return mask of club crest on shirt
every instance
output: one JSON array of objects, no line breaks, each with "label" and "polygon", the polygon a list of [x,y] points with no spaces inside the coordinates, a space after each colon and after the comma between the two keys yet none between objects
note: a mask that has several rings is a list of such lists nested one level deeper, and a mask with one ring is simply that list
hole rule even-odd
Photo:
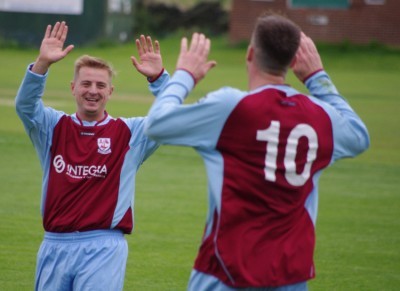
[{"label": "club crest on shirt", "polygon": [[98,138],[97,140],[98,148],[98,152],[101,154],[107,154],[111,153],[111,139],[109,138]]}]

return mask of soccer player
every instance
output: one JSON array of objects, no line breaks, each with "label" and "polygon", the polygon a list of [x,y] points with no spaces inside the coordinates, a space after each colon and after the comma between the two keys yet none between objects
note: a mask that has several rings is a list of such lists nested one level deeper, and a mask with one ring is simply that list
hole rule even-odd
[{"label": "soccer player", "polygon": [[[37,259],[35,290],[105,290],[122,290],[128,253],[128,247],[124,234],[131,233],[133,226],[133,211],[135,176],[140,166],[160,145],[143,134],[145,117],[114,118],[106,112],[106,105],[111,97],[113,90],[112,80],[114,72],[111,66],[104,60],[86,55],[79,58],[75,64],[75,72],[71,87],[71,91],[76,100],[77,112],[71,115],[43,105],[42,98],[50,66],[66,57],[73,48],[73,44],[64,48],[68,28],[65,22],[57,22],[54,26],[48,25],[36,61],[29,66],[16,97],[16,110],[37,152],[43,172],[41,209],[45,234]],[[158,41],[154,50],[151,38],[142,36],[140,42],[139,60],[132,56],[132,61],[139,72],[146,76],[151,81],[150,88],[155,92],[168,78],[163,73],[161,56]]]},{"label": "soccer player", "polygon": [[[190,44],[183,38],[175,72],[162,93],[157,96],[145,122],[145,131],[148,136],[163,144],[192,146],[204,159],[208,180],[209,211],[203,237],[188,286],[188,290],[307,290],[307,281],[315,276],[313,257],[315,242],[315,227],[317,215],[318,183],[322,170],[341,158],[356,156],[369,147],[369,136],[365,125],[338,91],[323,67],[320,57],[312,40],[301,32],[298,26],[285,17],[269,13],[258,18],[248,47],[246,58],[249,92],[227,87],[209,93],[195,104],[182,104],[194,87],[216,63],[207,59],[210,48],[210,40],[200,33],[193,34]],[[302,94],[285,83],[285,77],[291,65],[296,76],[308,87],[310,95]]]}]

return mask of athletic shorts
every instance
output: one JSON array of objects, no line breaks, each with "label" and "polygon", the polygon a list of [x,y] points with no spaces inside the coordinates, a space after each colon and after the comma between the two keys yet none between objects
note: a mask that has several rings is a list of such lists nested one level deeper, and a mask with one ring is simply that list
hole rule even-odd
[{"label": "athletic shorts", "polygon": [[125,238],[122,232],[117,230],[96,230],[94,231],[67,233],[46,233],[43,241],[38,252],[36,269],[35,288],[36,291],[51,291],[55,290],[60,291],[85,291],[94,290],[98,291],[123,290],[123,286],[128,252],[128,246]]},{"label": "athletic shorts", "polygon": [[192,270],[187,291],[200,291],[198,290],[206,291],[212,291],[216,290],[221,291],[306,291],[308,290],[307,286],[307,282],[301,282],[296,284],[277,287],[255,288],[249,287],[251,288],[233,288],[226,285],[219,280],[215,277],[195,270]]}]

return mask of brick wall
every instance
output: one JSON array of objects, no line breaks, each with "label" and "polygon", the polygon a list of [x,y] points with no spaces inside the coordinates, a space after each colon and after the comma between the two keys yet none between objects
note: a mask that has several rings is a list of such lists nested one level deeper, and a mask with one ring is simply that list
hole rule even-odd
[{"label": "brick wall", "polygon": [[306,9],[290,8],[287,0],[233,0],[232,4],[229,35],[231,42],[235,43],[249,40],[255,19],[264,11],[271,10],[283,13],[298,24],[303,30],[307,34],[316,41],[320,41],[334,43],[346,41],[359,44],[367,44],[373,42],[377,42],[393,46],[400,46],[400,0],[385,0],[383,5],[370,5],[366,4],[366,0],[351,0],[350,5],[348,9]]}]

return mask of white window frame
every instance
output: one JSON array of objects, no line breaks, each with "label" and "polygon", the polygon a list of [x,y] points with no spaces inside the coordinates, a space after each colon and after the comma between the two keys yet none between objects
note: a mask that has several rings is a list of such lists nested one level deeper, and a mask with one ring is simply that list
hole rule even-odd
[{"label": "white window frame", "polygon": [[0,0],[0,11],[11,12],[35,13],[56,14],[64,14],[79,15],[83,13],[84,0],[11,0]]},{"label": "white window frame", "polygon": [[385,5],[386,3],[386,1],[384,0],[364,0],[365,4],[368,5]]}]

